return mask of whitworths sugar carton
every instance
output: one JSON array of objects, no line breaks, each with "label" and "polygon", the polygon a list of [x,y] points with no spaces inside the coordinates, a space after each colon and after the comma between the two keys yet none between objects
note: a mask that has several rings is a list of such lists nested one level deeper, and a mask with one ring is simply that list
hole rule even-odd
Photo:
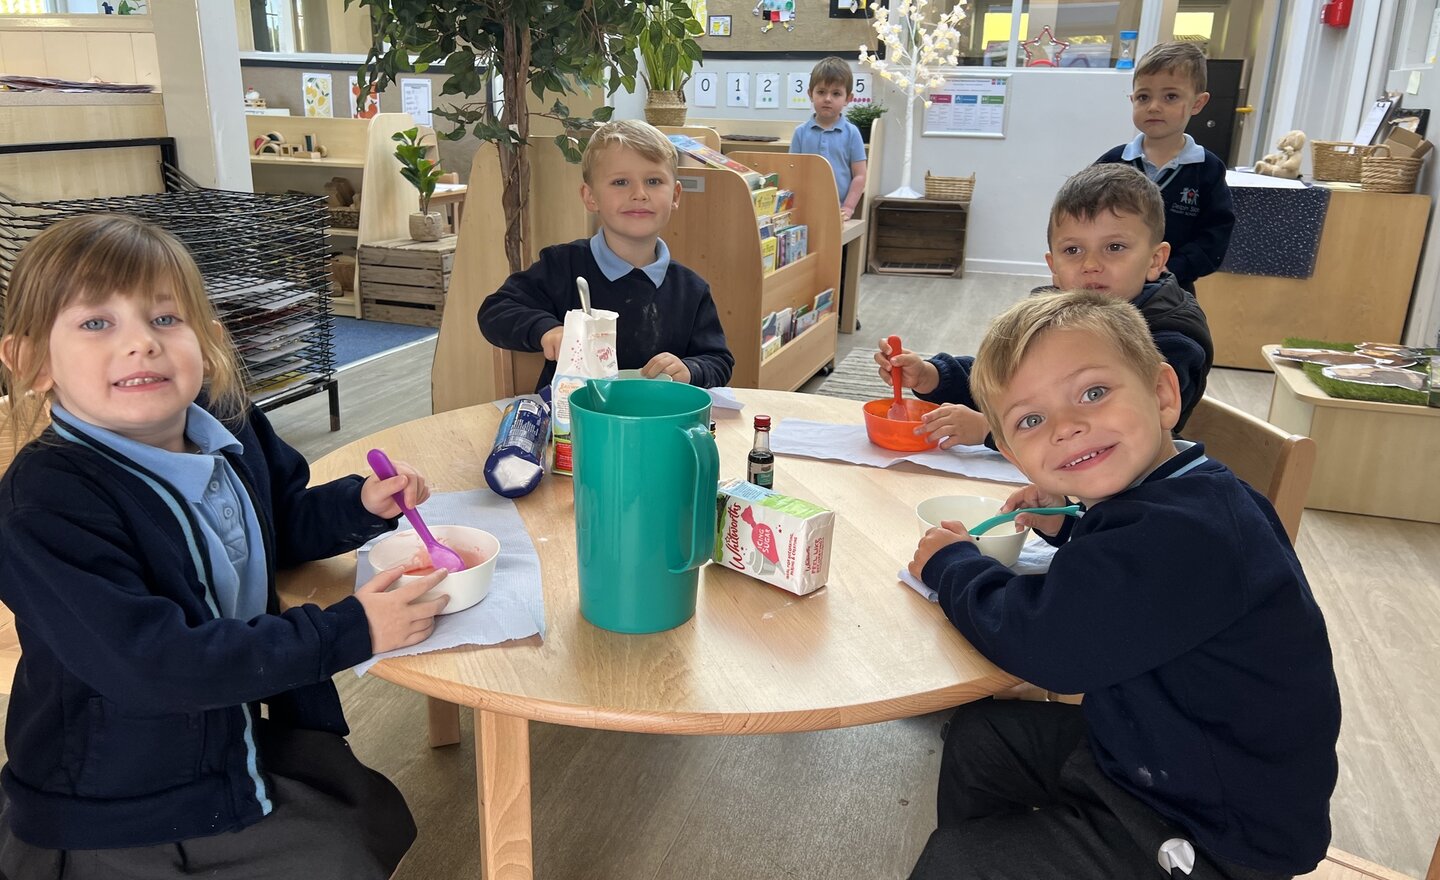
[{"label": "whitworths sugar carton", "polygon": [[823,587],[827,580],[833,539],[834,513],[807,501],[783,495],[739,479],[721,482],[718,488],[718,523],[714,558],[715,562],[799,595],[804,595]]}]

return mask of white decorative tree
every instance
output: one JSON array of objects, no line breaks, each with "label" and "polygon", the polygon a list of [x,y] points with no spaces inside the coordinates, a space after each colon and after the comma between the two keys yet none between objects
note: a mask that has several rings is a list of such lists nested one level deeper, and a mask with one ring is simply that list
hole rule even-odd
[{"label": "white decorative tree", "polygon": [[925,99],[926,90],[940,86],[944,79],[939,74],[940,68],[957,66],[960,46],[958,27],[965,17],[964,0],[958,0],[953,8],[942,14],[932,23],[926,20],[929,0],[898,0],[891,9],[876,5],[872,25],[887,49],[887,58],[882,59],[860,46],[860,61],[901,91],[905,98],[904,130],[905,136],[901,187],[887,196],[903,198],[919,198],[923,195],[912,188],[913,110],[918,99],[927,107],[932,103]]}]

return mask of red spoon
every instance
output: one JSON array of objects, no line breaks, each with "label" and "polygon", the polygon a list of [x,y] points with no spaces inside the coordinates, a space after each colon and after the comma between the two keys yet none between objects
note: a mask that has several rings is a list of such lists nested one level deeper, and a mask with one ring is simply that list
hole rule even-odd
[{"label": "red spoon", "polygon": [[[435,568],[443,568],[452,572],[459,572],[466,569],[466,563],[458,554],[435,539],[420,516],[417,510],[406,505],[403,491],[392,496],[422,541]],[[396,476],[397,472],[389,458],[382,450],[372,448],[367,455],[367,460],[377,476],[383,480]]]},{"label": "red spoon", "polygon": [[[902,394],[901,377],[901,369],[892,365],[891,370],[891,378],[893,389],[893,402],[887,413],[887,417],[892,420],[907,421],[911,420],[909,412]],[[889,355],[893,357],[899,354],[902,350],[901,338],[896,335],[892,335],[888,337],[887,343],[890,349]]]}]

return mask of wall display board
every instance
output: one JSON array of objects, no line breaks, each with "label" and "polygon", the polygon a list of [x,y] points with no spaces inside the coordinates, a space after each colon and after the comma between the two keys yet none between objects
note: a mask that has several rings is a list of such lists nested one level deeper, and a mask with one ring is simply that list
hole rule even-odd
[{"label": "wall display board", "polygon": [[1008,73],[945,73],[941,85],[927,92],[926,99],[932,103],[925,110],[922,134],[926,136],[1003,138],[1008,104]]},{"label": "wall display board", "polygon": [[[817,0],[706,0],[702,22],[706,29],[699,41],[709,60],[719,53],[833,53],[852,60],[862,42],[872,52],[876,45],[875,33],[870,19],[860,12],[853,17],[831,18],[830,3]],[[864,8],[876,5],[873,0]]]}]

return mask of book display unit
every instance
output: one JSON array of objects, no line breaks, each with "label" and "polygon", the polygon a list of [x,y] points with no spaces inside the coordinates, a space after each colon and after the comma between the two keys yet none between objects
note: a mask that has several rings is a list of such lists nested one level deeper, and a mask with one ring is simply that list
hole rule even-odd
[{"label": "book display unit", "polygon": [[[779,174],[779,188],[795,193],[791,222],[807,227],[807,254],[768,273],[762,264],[762,244],[751,187],[741,175],[728,169],[683,167],[677,173],[684,191],[678,209],[661,235],[675,259],[708,280],[735,361],[732,386],[792,391],[834,363],[838,320],[833,295],[839,284],[841,223],[832,170],[822,157],[808,154],[736,152],[728,157],[762,174]],[[814,307],[818,296],[831,290],[831,306],[774,352],[764,352],[761,324],[770,316]]]},{"label": "book display unit", "polygon": [[[326,207],[327,250],[333,259],[344,258],[345,274],[354,280],[348,288],[342,285],[333,298],[335,313],[364,318],[357,252],[361,245],[409,237],[408,216],[418,210],[418,193],[402,176],[391,135],[415,126],[409,113],[380,113],[369,119],[263,116],[246,116],[255,191],[275,193],[300,192],[323,196],[335,178],[343,178],[358,197],[358,211],[332,205]],[[264,145],[267,140],[275,144],[274,149],[292,148],[297,152],[255,152],[257,141]],[[325,156],[312,159],[322,150]]]}]

